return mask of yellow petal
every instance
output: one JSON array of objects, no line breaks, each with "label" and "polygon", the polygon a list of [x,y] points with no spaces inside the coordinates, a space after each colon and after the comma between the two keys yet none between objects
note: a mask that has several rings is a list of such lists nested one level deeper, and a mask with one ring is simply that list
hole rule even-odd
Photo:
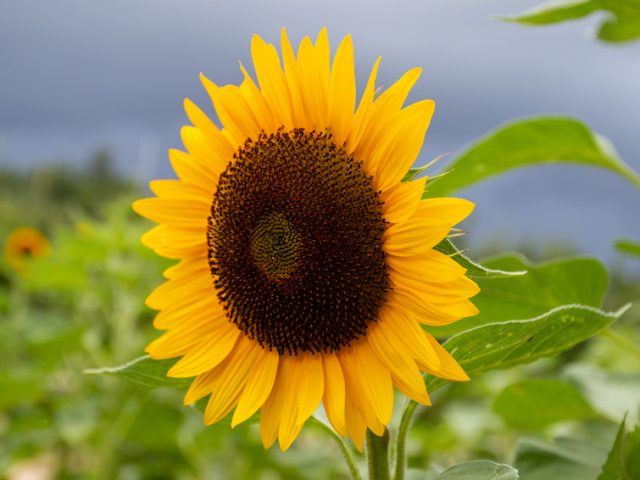
[{"label": "yellow petal", "polygon": [[293,123],[300,128],[309,129],[310,125],[306,117],[302,100],[297,61],[287,35],[286,28],[281,29],[281,46],[285,77],[291,99]]},{"label": "yellow petal", "polygon": [[158,197],[182,199],[203,203],[205,205],[210,205],[212,196],[210,191],[207,191],[195,185],[178,180],[170,179],[165,179],[163,180],[154,180],[148,183],[150,190]]},{"label": "yellow petal", "polygon": [[169,306],[182,300],[195,299],[202,295],[215,295],[215,292],[210,275],[200,274],[192,277],[168,280],[153,291],[147,298],[145,302],[150,308],[157,310],[161,310]]},{"label": "yellow petal", "polygon": [[440,304],[448,304],[461,302],[468,298],[473,296],[479,292],[479,287],[471,280],[465,277],[460,277],[448,282],[432,282],[424,280],[418,280],[403,274],[393,269],[389,269],[389,278],[392,288],[398,288],[405,291],[411,290],[426,301],[437,308]]},{"label": "yellow petal", "polygon": [[232,419],[231,426],[234,427],[252,416],[265,402],[272,390],[275,381],[279,360],[279,354],[275,351],[270,351],[263,349],[249,375],[245,387],[240,397]]},{"label": "yellow petal", "polygon": [[207,167],[203,160],[195,157],[187,153],[172,148],[169,152],[169,158],[173,169],[177,176],[183,181],[197,186],[206,191],[211,192],[211,199],[218,181],[218,176],[212,169]]},{"label": "yellow petal", "polygon": [[197,257],[192,257],[184,259],[175,265],[167,269],[163,273],[166,279],[175,279],[183,277],[191,277],[197,274],[202,274],[210,270],[207,258],[204,254]]},{"label": "yellow petal", "polygon": [[382,319],[387,325],[387,331],[392,330],[396,332],[396,337],[401,337],[405,342],[406,351],[412,356],[421,370],[428,368],[432,370],[440,368],[440,359],[436,351],[427,339],[427,334],[416,321],[396,309],[390,308],[383,308],[380,313]]},{"label": "yellow petal", "polygon": [[427,220],[413,217],[404,222],[392,225],[386,229],[383,237],[385,253],[400,256],[414,256],[422,254],[429,250],[448,235],[450,228],[448,225],[433,225],[433,223]]},{"label": "yellow petal", "polygon": [[321,354],[299,354],[297,358],[302,358],[302,362],[298,365],[301,370],[300,381],[298,385],[298,399],[296,424],[301,425],[311,416],[318,407],[322,399],[324,391],[324,372],[322,358]]},{"label": "yellow petal", "polygon": [[156,315],[153,324],[155,328],[163,330],[172,329],[183,324],[188,323],[199,314],[206,314],[212,316],[226,315],[214,294],[210,296],[200,296],[198,299],[188,298],[180,302],[176,302]]},{"label": "yellow petal", "polygon": [[255,363],[262,349],[260,345],[241,334],[235,346],[225,361],[216,368],[216,378],[204,416],[204,422],[208,425],[216,422],[225,416],[237,402],[246,382],[249,372],[255,367]]},{"label": "yellow petal", "polygon": [[477,315],[479,311],[475,305],[470,301],[465,299],[460,301],[433,304],[434,307],[445,314],[454,316],[458,319],[465,318]]},{"label": "yellow petal", "polygon": [[169,199],[157,197],[143,199],[133,202],[133,209],[140,215],[159,223],[166,223],[172,225],[187,225],[196,226],[201,224],[206,225],[210,210],[205,203],[184,199]]},{"label": "yellow petal", "polygon": [[154,250],[157,254],[173,259],[178,259],[199,256],[208,250],[206,235],[206,226],[184,226],[162,224],[146,232],[141,238],[141,243],[146,246]]},{"label": "yellow petal", "polygon": [[205,341],[211,340],[211,337],[217,335],[218,330],[222,328],[228,324],[224,315],[219,312],[214,312],[200,311],[183,324],[171,329],[149,344],[145,349],[152,359],[165,359],[183,355],[193,348]]},{"label": "yellow petal", "polygon": [[395,186],[383,192],[380,197],[384,203],[383,212],[383,216],[386,221],[392,223],[399,223],[408,220],[414,213],[420,203],[422,194],[425,188],[427,177],[412,181],[396,184]]},{"label": "yellow petal", "polygon": [[262,94],[255,83],[242,64],[239,65],[244,76],[244,80],[240,86],[240,90],[247,104],[251,109],[260,127],[267,133],[274,132],[280,126],[274,119],[271,111]]},{"label": "yellow petal", "polygon": [[218,370],[215,368],[198,376],[191,384],[185,395],[183,401],[184,405],[190,405],[210,394],[214,387],[217,376]]},{"label": "yellow petal", "polygon": [[185,98],[184,106],[187,116],[191,122],[201,133],[214,155],[214,160],[217,164],[213,166],[214,170],[221,171],[232,157],[234,150],[232,146],[218,128],[201,109],[190,100]]},{"label": "yellow petal", "polygon": [[376,150],[364,158],[371,158],[371,166],[377,166],[377,173],[375,177],[377,189],[383,191],[400,182],[403,177],[415,161],[422,147],[427,129],[430,123],[436,104],[431,100],[423,100],[403,109],[394,120],[394,125],[384,134],[384,138],[376,145]]},{"label": "yellow petal", "polygon": [[[347,141],[347,149],[348,153],[355,152],[357,148],[368,124],[375,93],[375,83],[380,62],[382,57],[378,57],[373,66],[367,83],[353,120],[353,125]],[[367,168],[366,157],[357,157],[358,160],[365,161],[365,169],[369,175],[376,172],[374,172]]]},{"label": "yellow petal", "polygon": [[446,255],[434,250],[430,250],[421,255],[411,256],[406,256],[386,255],[386,261],[390,269],[401,275],[419,282],[427,281],[436,282],[440,281],[444,282],[456,279],[462,276],[466,273],[466,269]]},{"label": "yellow petal", "polygon": [[381,94],[376,100],[373,115],[384,117],[385,115],[397,113],[403,106],[411,90],[421,75],[422,69],[418,67],[410,70],[403,74],[401,78],[399,79]]},{"label": "yellow petal", "polygon": [[375,100],[366,114],[367,118],[365,129],[358,144],[356,152],[358,158],[366,159],[371,158],[375,151],[379,150],[380,140],[386,137],[385,133],[398,123],[395,120],[403,105],[407,97],[409,92],[419,77],[422,69],[416,68],[405,73],[399,80],[386,90]]},{"label": "yellow petal", "polygon": [[345,406],[345,412],[346,430],[349,436],[353,441],[357,449],[361,452],[363,451],[364,443],[367,427],[364,420],[356,408],[350,400],[346,397]]},{"label": "yellow petal", "polygon": [[230,132],[234,140],[232,146],[236,149],[244,144],[246,140],[250,138],[255,139],[261,130],[261,127],[255,117],[252,110],[245,100],[238,86],[230,85],[220,87],[201,74],[201,80],[211,99],[217,114],[224,127]]},{"label": "yellow petal", "polygon": [[323,404],[327,417],[336,431],[342,436],[346,436],[345,411],[345,382],[344,377],[340,363],[335,354],[323,354],[324,380],[325,388],[323,398]]},{"label": "yellow petal", "polygon": [[431,198],[422,200],[415,213],[413,218],[428,219],[435,223],[439,223],[452,226],[462,221],[471,213],[475,206],[473,203],[465,199],[457,198]]},{"label": "yellow petal", "polygon": [[253,62],[258,82],[262,93],[273,114],[276,121],[281,123],[286,129],[290,129],[294,127],[291,115],[291,100],[287,83],[280,65],[280,61],[276,50],[272,44],[266,44],[259,36],[253,35],[251,46]]},{"label": "yellow petal", "polygon": [[442,378],[455,381],[468,381],[469,377],[458,363],[432,336],[425,332],[425,337],[437,353],[440,363],[440,368],[436,369],[424,369],[430,374]]},{"label": "yellow petal", "polygon": [[323,85],[323,90],[326,92],[328,88],[330,73],[330,47],[327,28],[323,26],[318,35],[314,47],[318,64],[319,78]]},{"label": "yellow petal", "polygon": [[300,44],[298,52],[298,69],[302,99],[306,114],[312,128],[322,132],[327,125],[327,91],[325,87],[326,83],[320,63],[320,59],[316,50],[308,37],[305,37]]},{"label": "yellow petal", "polygon": [[290,392],[284,400],[279,433],[279,445],[282,450],[286,450],[294,440],[302,425],[315,410],[321,401],[324,390],[324,378],[322,362],[322,357],[318,354],[303,353],[295,356],[284,355],[281,359],[283,366],[283,374],[289,377]]},{"label": "yellow petal", "polygon": [[356,97],[356,90],[353,46],[351,36],[348,35],[344,38],[335,54],[329,82],[328,104],[328,122],[333,138],[334,143],[339,146],[342,146],[346,140],[353,120]]},{"label": "yellow petal", "polygon": [[[347,391],[353,394],[352,398],[372,431],[379,430],[378,424],[387,425],[391,417],[393,406],[393,390],[390,373],[378,360],[365,338],[364,339],[350,347],[342,349],[338,354],[345,376]],[[379,423],[372,421],[371,414],[372,412]]]},{"label": "yellow petal", "polygon": [[226,166],[227,160],[223,160],[218,157],[218,153],[212,149],[199,129],[191,126],[183,126],[180,131],[180,135],[184,146],[194,161],[200,166],[202,170],[208,170],[213,178],[218,178],[219,174]]},{"label": "yellow petal", "polygon": [[279,365],[272,391],[261,409],[260,418],[260,432],[262,441],[264,448],[270,448],[276,440],[278,434],[284,398],[287,393],[287,378],[281,374],[281,370]]},{"label": "yellow petal", "polygon": [[382,318],[368,328],[367,339],[377,357],[386,368],[390,371],[396,385],[405,395],[422,404],[430,404],[426,388],[422,377],[416,363],[407,350],[407,340],[403,340],[401,332],[396,333],[397,326],[383,318]]},{"label": "yellow petal", "polygon": [[214,333],[198,344],[198,346],[189,350],[182,359],[175,364],[167,373],[168,376],[178,378],[186,378],[195,376],[210,370],[218,365],[228,356],[235,344],[241,332],[235,325],[229,322],[221,325]]},{"label": "yellow petal", "polygon": [[389,297],[393,296],[395,302],[404,310],[421,323],[428,325],[439,326],[446,325],[461,319],[459,316],[447,313],[426,301],[418,292],[411,288],[405,289],[394,287],[389,294]]}]

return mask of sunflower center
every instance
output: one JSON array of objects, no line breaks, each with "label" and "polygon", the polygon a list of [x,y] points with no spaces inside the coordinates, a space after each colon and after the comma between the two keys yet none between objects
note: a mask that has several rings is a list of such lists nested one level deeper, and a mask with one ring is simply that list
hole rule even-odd
[{"label": "sunflower center", "polygon": [[259,220],[256,224],[251,235],[251,241],[250,246],[255,265],[264,273],[267,278],[274,282],[284,281],[291,278],[297,269],[301,258],[302,243],[300,235],[294,226],[281,212],[271,212]]},{"label": "sunflower center", "polygon": [[333,143],[330,134],[296,129],[288,132],[282,130],[269,135],[263,133],[254,141],[249,140],[234,156],[234,160],[221,175],[213,201],[208,231],[209,262],[217,294],[229,317],[243,332],[266,348],[277,350],[280,354],[305,352],[335,352],[364,335],[370,322],[375,321],[390,287],[382,243],[385,226],[379,195],[373,187],[373,179],[364,172],[362,165]]}]

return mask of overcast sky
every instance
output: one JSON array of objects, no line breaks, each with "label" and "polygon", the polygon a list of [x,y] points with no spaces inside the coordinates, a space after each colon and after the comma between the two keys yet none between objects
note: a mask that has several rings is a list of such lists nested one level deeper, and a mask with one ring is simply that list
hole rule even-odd
[{"label": "overcast sky", "polygon": [[[201,71],[219,84],[240,82],[238,60],[250,66],[250,37],[257,32],[268,41],[278,42],[280,28],[285,25],[294,41],[327,25],[333,46],[347,33],[353,34],[359,83],[363,83],[377,54],[383,57],[379,80],[390,84],[410,67],[421,66],[425,70],[409,100],[434,97],[438,106],[420,162],[446,152],[456,152],[506,120],[538,114],[565,114],[580,118],[611,139],[625,161],[640,171],[640,43],[621,46],[604,45],[591,37],[597,18],[546,28],[531,28],[494,21],[490,15],[518,13],[539,3],[531,0],[450,0],[350,1],[266,0],[262,1],[166,0],[89,1],[85,0],[0,0],[0,164],[26,168],[64,160],[80,165],[97,147],[110,146],[121,169],[142,180],[169,175],[166,149],[180,146],[178,130],[185,121],[181,100],[187,96],[211,111],[197,75]],[[505,245],[551,238],[576,244],[583,251],[612,260],[611,241],[622,236],[640,237],[640,192],[610,172],[566,166],[519,170],[461,193],[479,204],[472,221],[467,224],[471,246],[498,239]]]}]

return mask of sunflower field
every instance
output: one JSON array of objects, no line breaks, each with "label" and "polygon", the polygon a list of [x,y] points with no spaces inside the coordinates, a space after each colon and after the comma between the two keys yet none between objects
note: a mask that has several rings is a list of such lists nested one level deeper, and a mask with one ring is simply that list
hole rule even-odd
[{"label": "sunflower field", "polygon": [[[358,35],[335,36],[324,27],[298,39],[282,28],[277,35],[248,37],[239,80],[226,86],[203,74],[199,78],[210,105],[185,99],[181,142],[161,160],[172,173],[144,184],[116,168],[109,150],[99,150],[81,167],[58,166],[0,169],[0,359],[0,477],[10,480],[97,479],[149,479],[640,480],[640,238],[618,238],[601,259],[549,235],[501,248],[501,242],[474,241],[474,204],[467,195],[472,188],[515,170],[590,169],[632,190],[640,207],[639,158],[622,158],[609,139],[583,120],[559,113],[510,119],[451,154],[425,159],[423,146],[437,102],[411,95],[422,69],[407,67],[393,83],[380,78],[381,58],[364,67],[358,57]],[[519,27],[559,24],[601,12],[593,41],[609,46],[632,45],[640,38],[640,2],[581,0],[553,2],[524,13],[492,21]],[[600,196],[598,185],[582,186]],[[640,215],[626,221],[638,225]]]}]

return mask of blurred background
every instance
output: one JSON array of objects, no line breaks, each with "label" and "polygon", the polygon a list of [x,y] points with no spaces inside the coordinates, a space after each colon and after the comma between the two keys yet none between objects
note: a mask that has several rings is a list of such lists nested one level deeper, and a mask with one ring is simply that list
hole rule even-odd
[{"label": "blurred background", "polygon": [[[360,90],[377,55],[383,58],[378,80],[385,87],[414,65],[424,69],[409,101],[433,97],[438,105],[419,164],[445,153],[451,158],[504,122],[531,115],[560,114],[579,118],[613,142],[621,157],[636,171],[640,170],[640,61],[640,43],[607,44],[594,40],[593,32],[603,15],[550,27],[532,28],[498,21],[492,16],[519,13],[538,4],[536,0],[309,1],[285,0],[223,2],[214,0],[99,2],[76,0],[5,0],[0,3],[0,246],[5,247],[17,227],[34,227],[44,235],[22,249],[43,260],[16,267],[7,259],[0,268],[0,354],[6,366],[0,374],[0,478],[347,478],[334,445],[312,429],[296,443],[294,455],[261,449],[255,425],[239,426],[231,436],[226,425],[202,428],[199,413],[181,407],[180,393],[172,390],[145,391],[116,379],[80,375],[83,369],[123,363],[141,354],[145,344],[156,335],[150,327],[153,314],[141,303],[168,264],[140,246],[138,236],[150,226],[131,214],[130,200],[145,194],[149,179],[172,177],[166,151],[181,146],[178,129],[187,122],[181,104],[186,96],[215,116],[197,75],[202,72],[219,84],[241,82],[238,60],[251,69],[250,40],[254,32],[277,44],[281,27],[286,27],[294,43],[326,26],[334,48],[348,32],[353,36]],[[463,241],[475,258],[507,249],[523,251],[533,259],[549,259],[565,253],[593,255],[611,267],[613,286],[604,304],[613,307],[638,295],[639,261],[624,262],[613,244],[619,237],[640,238],[640,195],[628,181],[606,170],[563,165],[520,169],[468,189],[461,194],[478,204]],[[487,456],[507,461],[513,439],[495,414],[474,417],[483,404],[466,401],[415,436],[423,440],[439,432],[432,451],[412,449],[412,463],[423,466],[432,458]],[[609,367],[625,372],[629,360],[598,344],[592,354]],[[506,385],[515,373],[476,384],[477,397]],[[445,159],[433,172],[447,168]]]}]

